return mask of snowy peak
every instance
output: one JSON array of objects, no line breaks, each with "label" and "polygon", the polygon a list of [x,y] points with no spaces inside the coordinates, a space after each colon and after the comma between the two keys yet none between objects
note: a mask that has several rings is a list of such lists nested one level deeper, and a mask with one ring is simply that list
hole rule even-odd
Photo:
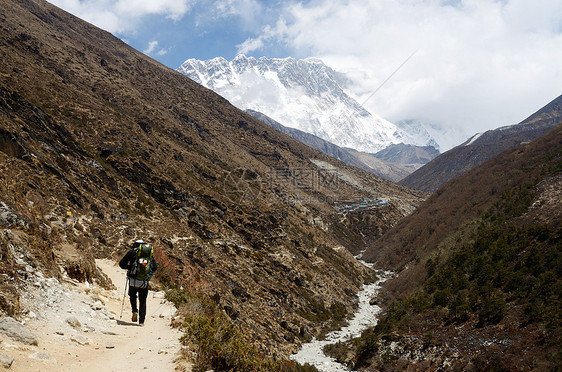
[{"label": "snowy peak", "polygon": [[298,60],[294,58],[257,58],[240,55],[229,61],[221,57],[205,61],[190,59],[185,61],[177,70],[206,87],[213,90],[227,99],[234,105],[243,110],[249,109],[261,112],[286,126],[307,132],[340,146],[371,153],[377,152],[392,144],[405,142],[402,130],[392,123],[370,113],[346,93],[343,87],[349,82],[342,74],[336,72],[317,58],[309,58]]},{"label": "snowy peak", "polygon": [[325,65],[321,60],[314,58],[308,58],[301,60],[297,60],[291,57],[285,58],[271,58],[262,57],[258,59],[239,55],[229,62],[222,57],[217,57],[207,61],[192,59],[186,61],[179,67],[178,71],[188,76],[197,82],[211,89],[219,89],[228,85],[239,85],[243,76],[252,75],[266,80],[278,82],[287,89],[298,87],[304,89],[309,96],[319,95],[329,93],[335,93],[339,95],[343,92],[339,84],[341,79],[336,72]]}]

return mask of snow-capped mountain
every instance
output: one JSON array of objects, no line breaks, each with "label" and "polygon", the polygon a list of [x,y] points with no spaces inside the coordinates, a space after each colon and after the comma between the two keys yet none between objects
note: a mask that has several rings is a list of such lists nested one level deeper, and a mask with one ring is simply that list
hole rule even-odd
[{"label": "snow-capped mountain", "polygon": [[412,143],[418,145],[428,145],[427,139],[416,140],[414,135],[407,136],[394,124],[365,110],[359,103],[348,95],[342,87],[348,82],[343,75],[333,70],[318,59],[310,58],[299,60],[292,58],[279,59],[262,57],[258,59],[240,55],[230,61],[220,57],[205,61],[190,59],[183,63],[177,70],[197,82],[221,95],[242,110],[248,109],[258,111],[288,127],[295,128],[314,135],[340,146],[371,153],[377,152],[392,144],[403,143]]},{"label": "snow-capped mountain", "polygon": [[398,131],[405,144],[409,144],[422,147],[427,146],[431,146],[438,150],[440,149],[440,146],[436,140],[436,138],[431,135],[424,124],[418,121],[414,120],[406,120],[395,123],[398,128]]}]

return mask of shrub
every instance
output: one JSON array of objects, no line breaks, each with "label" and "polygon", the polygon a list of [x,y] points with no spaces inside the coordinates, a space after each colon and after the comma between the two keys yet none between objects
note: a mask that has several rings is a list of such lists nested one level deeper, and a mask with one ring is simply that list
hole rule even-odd
[{"label": "shrub", "polygon": [[499,293],[497,292],[492,295],[484,298],[478,316],[479,321],[477,325],[482,326],[489,324],[495,324],[502,320],[505,315],[506,307],[506,303],[504,297]]},{"label": "shrub", "polygon": [[303,366],[297,363],[286,361],[275,361],[267,358],[254,347],[243,334],[238,327],[234,326],[229,320],[220,315],[210,317],[206,316],[195,315],[187,317],[184,323],[185,334],[180,341],[185,345],[190,345],[195,348],[197,357],[195,362],[197,371],[206,371],[211,369],[215,371],[229,371],[298,372],[309,372],[318,371],[315,367],[308,365]]},{"label": "shrub", "polygon": [[188,346],[196,352],[195,371],[249,371],[310,372],[317,371],[315,367],[308,365],[303,365],[290,361],[275,361],[266,357],[256,349],[245,335],[240,327],[236,326],[227,318],[214,301],[202,292],[176,288],[167,292],[167,298],[180,304],[183,312],[188,314],[183,323],[185,332],[181,339],[182,344]]},{"label": "shrub", "polygon": [[423,291],[418,291],[409,297],[407,301],[407,306],[411,311],[415,313],[419,313],[424,311],[430,308],[432,304],[430,300],[432,297]]},{"label": "shrub", "polygon": [[439,290],[435,291],[433,295],[433,305],[436,306],[446,307],[449,303],[449,299],[452,295],[451,294],[447,289],[443,290]]}]

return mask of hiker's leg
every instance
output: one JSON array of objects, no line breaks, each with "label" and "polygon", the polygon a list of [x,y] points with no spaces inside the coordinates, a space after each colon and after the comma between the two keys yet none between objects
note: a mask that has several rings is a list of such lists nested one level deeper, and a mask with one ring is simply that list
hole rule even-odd
[{"label": "hiker's leg", "polygon": [[138,289],[134,287],[129,286],[129,290],[128,292],[130,300],[131,308],[133,313],[137,313],[138,312],[137,305],[137,293]]},{"label": "hiker's leg", "polygon": [[146,313],[146,304],[148,293],[148,288],[138,289],[139,297],[139,323],[143,324],[145,319]]}]

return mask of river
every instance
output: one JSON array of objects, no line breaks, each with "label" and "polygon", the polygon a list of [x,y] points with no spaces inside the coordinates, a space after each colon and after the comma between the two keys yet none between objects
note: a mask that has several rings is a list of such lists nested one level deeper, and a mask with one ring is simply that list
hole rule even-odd
[{"label": "river", "polygon": [[291,359],[304,365],[306,363],[313,365],[321,372],[348,372],[352,371],[344,365],[337,362],[332,358],[325,355],[322,349],[327,345],[346,341],[352,338],[360,336],[361,332],[366,329],[376,325],[377,321],[377,316],[381,310],[380,306],[370,304],[371,299],[376,297],[381,287],[382,282],[390,278],[394,274],[391,272],[378,271],[377,273],[379,280],[372,284],[364,285],[362,289],[358,294],[359,302],[359,306],[357,311],[349,321],[347,326],[337,331],[330,332],[322,341],[314,339],[309,343],[303,344],[299,352],[291,356]]}]

